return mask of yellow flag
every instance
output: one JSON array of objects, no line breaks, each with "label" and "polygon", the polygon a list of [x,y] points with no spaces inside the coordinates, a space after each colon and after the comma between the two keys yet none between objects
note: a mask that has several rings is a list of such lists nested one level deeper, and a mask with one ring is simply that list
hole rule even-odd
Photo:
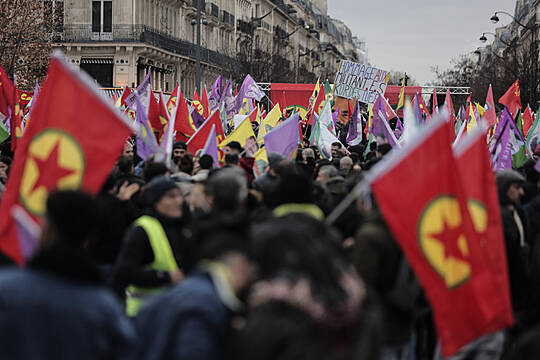
[{"label": "yellow flag", "polygon": [[229,143],[233,141],[239,142],[242,147],[244,147],[248,138],[252,137],[254,142],[256,138],[252,128],[250,119],[247,118],[241,122],[235,130],[231,132],[218,146],[219,148],[223,148]]},{"label": "yellow flag", "polygon": [[470,106],[469,109],[469,121],[467,125],[467,132],[469,132],[476,128],[477,126],[477,120],[475,115],[474,106]]},{"label": "yellow flag", "polygon": [[281,112],[280,108],[279,103],[277,103],[267,116],[262,120],[260,125],[259,132],[257,139],[260,143],[261,142],[264,135],[274,128],[281,117]]},{"label": "yellow flag", "polygon": [[373,111],[373,107],[370,103],[368,106],[368,129],[371,129],[372,121],[374,115]]},{"label": "yellow flag", "polygon": [[485,111],[484,107],[482,107],[479,103],[475,102],[476,110],[477,108],[479,117],[482,117],[483,116]]},{"label": "yellow flag", "polygon": [[257,105],[257,112],[255,120],[256,123],[260,125],[261,119],[261,112],[260,105]]},{"label": "yellow flag", "polygon": [[405,86],[406,74],[405,72],[403,79],[399,96],[399,100],[398,105],[396,111],[404,107],[404,98]]},{"label": "yellow flag", "polygon": [[265,148],[261,148],[255,153],[254,158],[253,171],[255,178],[257,178],[263,175],[265,170],[268,165],[268,160],[267,153]]},{"label": "yellow flag", "polygon": [[248,98],[244,98],[243,101],[242,106],[239,111],[238,114],[239,115],[249,115],[250,111],[251,112],[249,108],[249,100]]}]

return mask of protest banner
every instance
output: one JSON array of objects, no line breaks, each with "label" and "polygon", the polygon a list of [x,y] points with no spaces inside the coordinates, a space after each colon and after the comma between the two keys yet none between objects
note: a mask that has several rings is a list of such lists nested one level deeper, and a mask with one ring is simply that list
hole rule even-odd
[{"label": "protest banner", "polygon": [[390,72],[376,68],[368,65],[356,63],[346,60],[342,60],[340,66],[336,75],[334,92],[334,96],[337,96],[349,99],[357,99],[361,102],[373,105],[377,99],[379,94],[384,95],[387,85]]}]

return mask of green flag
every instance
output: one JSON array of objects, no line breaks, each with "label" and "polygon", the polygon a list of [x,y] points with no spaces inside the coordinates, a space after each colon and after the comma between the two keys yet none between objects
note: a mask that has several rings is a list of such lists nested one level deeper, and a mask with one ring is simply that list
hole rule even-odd
[{"label": "green flag", "polygon": [[0,143],[2,143],[11,136],[9,132],[3,123],[3,122],[0,121]]},{"label": "green flag", "polygon": [[[517,152],[513,153],[512,158],[512,164],[515,169],[520,168],[524,165],[527,160],[525,144],[517,138],[516,139],[516,134],[511,133],[511,137],[512,141],[516,144],[519,149]],[[522,114],[520,111],[516,119],[517,130],[523,137],[523,119]]]},{"label": "green flag", "polygon": [[328,80],[326,80],[324,84],[324,87],[326,100],[330,100],[331,108],[333,108],[335,101],[333,94],[333,89]]},{"label": "green flag", "polygon": [[540,127],[538,126],[540,115],[540,108],[539,108],[536,114],[535,119],[528,132],[526,140],[526,146],[529,151],[530,154],[533,154],[535,149],[537,146],[539,142],[540,138]]}]

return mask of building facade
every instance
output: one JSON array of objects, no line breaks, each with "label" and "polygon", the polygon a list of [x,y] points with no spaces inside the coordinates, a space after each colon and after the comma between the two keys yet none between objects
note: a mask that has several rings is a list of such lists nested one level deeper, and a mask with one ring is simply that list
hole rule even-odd
[{"label": "building facade", "polygon": [[135,87],[151,70],[154,89],[171,92],[178,81],[189,98],[196,88],[195,71],[197,41],[197,6],[202,10],[200,33],[201,84],[209,87],[220,73],[238,80],[250,72],[257,81],[310,82],[319,78],[332,80],[341,59],[363,62],[367,62],[366,44],[354,36],[345,24],[327,16],[327,0],[90,0],[71,0],[67,2],[50,0],[61,4],[52,6],[63,10],[59,37],[55,47],[62,49],[72,64],[86,71],[103,87]]}]

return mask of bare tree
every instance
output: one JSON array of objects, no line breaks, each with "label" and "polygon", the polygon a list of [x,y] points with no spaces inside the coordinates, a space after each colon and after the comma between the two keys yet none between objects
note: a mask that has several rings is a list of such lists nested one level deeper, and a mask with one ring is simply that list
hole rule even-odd
[{"label": "bare tree", "polygon": [[478,55],[479,59],[463,56],[453,60],[453,67],[443,70],[436,68],[431,68],[435,75],[437,84],[449,86],[470,86],[472,94],[472,100],[481,104],[485,102],[488,88],[491,83],[495,102],[499,99],[518,78],[519,80],[521,101],[523,105],[529,104],[533,107],[537,107],[540,96],[538,89],[540,85],[540,77],[538,65],[538,50],[535,42],[530,36],[521,39],[519,43],[515,42],[506,48],[502,54],[498,54],[488,47]]},{"label": "bare tree", "polygon": [[0,62],[11,77],[17,75],[17,83],[19,88],[32,89],[36,81],[40,81],[45,76],[49,60],[53,41],[57,40],[57,34],[62,31],[64,1],[10,0],[2,0],[0,4]]}]

